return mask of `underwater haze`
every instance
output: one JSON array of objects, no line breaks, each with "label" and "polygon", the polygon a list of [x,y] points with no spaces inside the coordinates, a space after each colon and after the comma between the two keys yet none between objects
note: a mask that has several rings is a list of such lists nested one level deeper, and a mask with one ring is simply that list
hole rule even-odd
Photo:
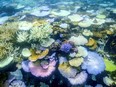
[{"label": "underwater haze", "polygon": [[0,0],[0,87],[116,87],[116,0]]}]

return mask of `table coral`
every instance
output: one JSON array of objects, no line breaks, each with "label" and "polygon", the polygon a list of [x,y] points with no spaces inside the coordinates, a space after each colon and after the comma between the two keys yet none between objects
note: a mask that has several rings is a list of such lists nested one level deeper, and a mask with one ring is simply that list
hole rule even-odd
[{"label": "table coral", "polygon": [[91,74],[95,75],[99,74],[105,70],[105,64],[103,59],[100,55],[95,52],[93,52],[89,51],[88,54],[88,55],[85,59],[82,65],[82,69],[87,69],[88,73]]}]

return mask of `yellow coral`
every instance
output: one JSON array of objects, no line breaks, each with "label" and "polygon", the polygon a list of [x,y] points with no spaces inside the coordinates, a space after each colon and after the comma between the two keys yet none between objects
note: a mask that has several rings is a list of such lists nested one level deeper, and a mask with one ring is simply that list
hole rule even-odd
[{"label": "yellow coral", "polygon": [[114,33],[110,30],[106,30],[106,32],[108,35],[112,35]]},{"label": "yellow coral", "polygon": [[103,36],[104,35],[99,32],[93,32],[93,36],[98,38],[102,38]]},{"label": "yellow coral", "polygon": [[29,57],[29,60],[32,61],[36,61],[37,59],[41,59],[45,57],[49,52],[49,49],[47,49],[44,51],[38,54],[35,52],[36,51],[32,49],[30,50],[32,55]]},{"label": "yellow coral", "polygon": [[93,46],[95,44],[95,40],[93,38],[89,38],[89,40],[87,44],[85,45],[88,46]]},{"label": "yellow coral", "polygon": [[83,63],[83,58],[75,58],[70,60],[69,59],[69,63],[71,66],[78,67]]},{"label": "yellow coral", "polygon": [[72,72],[70,71],[72,70],[68,63],[67,61],[66,63],[60,64],[58,68],[60,70],[64,71],[66,73]]},{"label": "yellow coral", "polygon": [[97,44],[95,40],[93,38],[89,38],[89,40],[87,44],[86,45],[87,47],[88,45],[90,49],[93,50],[97,48]]}]

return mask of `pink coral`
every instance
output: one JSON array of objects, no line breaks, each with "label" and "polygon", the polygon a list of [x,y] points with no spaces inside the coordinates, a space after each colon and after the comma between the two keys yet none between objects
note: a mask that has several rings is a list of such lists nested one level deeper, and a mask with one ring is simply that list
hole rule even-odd
[{"label": "pink coral", "polygon": [[29,62],[28,67],[29,65],[30,71],[34,76],[39,77],[46,77],[50,75],[55,69],[56,61],[54,60],[52,62],[51,60],[48,64],[46,61],[44,65],[43,63],[37,64],[39,65],[32,63],[34,62]]}]

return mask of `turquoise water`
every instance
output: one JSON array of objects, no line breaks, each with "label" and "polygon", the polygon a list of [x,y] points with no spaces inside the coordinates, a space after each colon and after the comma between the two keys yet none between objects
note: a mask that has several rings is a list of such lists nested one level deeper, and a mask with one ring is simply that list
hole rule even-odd
[{"label": "turquoise water", "polygon": [[0,0],[0,87],[116,87],[116,0],[57,0]]}]

